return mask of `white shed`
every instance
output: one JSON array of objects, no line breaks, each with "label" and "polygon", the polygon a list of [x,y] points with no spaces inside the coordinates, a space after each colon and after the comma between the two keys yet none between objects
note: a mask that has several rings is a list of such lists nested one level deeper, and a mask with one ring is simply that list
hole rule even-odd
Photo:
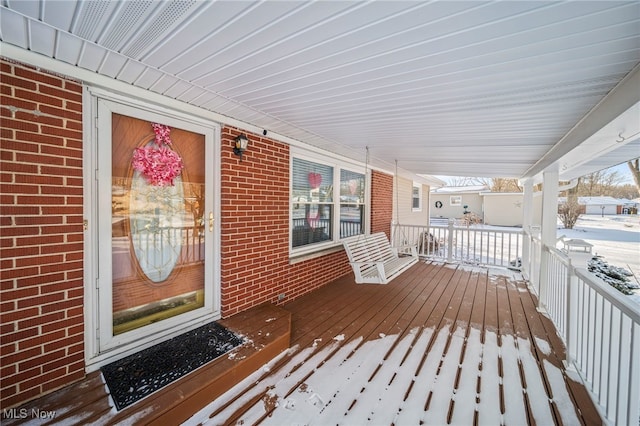
[{"label": "white shed", "polygon": [[579,197],[578,203],[585,206],[585,214],[602,215],[616,215],[618,212],[618,206],[621,205],[621,201],[612,197],[604,196],[599,196],[597,197]]}]

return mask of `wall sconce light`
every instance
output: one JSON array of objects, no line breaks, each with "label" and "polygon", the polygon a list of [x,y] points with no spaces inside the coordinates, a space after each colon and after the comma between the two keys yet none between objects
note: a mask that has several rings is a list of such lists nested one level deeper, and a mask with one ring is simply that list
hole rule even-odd
[{"label": "wall sconce light", "polygon": [[233,149],[234,153],[235,154],[240,156],[240,160],[242,163],[242,156],[245,150],[247,149],[249,140],[248,139],[245,134],[241,134],[234,139],[235,143],[235,145]]}]

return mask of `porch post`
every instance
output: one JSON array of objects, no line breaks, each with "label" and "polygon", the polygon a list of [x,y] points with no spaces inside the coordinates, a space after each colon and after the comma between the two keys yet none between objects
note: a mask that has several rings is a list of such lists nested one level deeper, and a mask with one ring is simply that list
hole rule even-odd
[{"label": "porch post", "polygon": [[547,290],[549,286],[549,276],[547,273],[549,262],[549,250],[544,247],[556,247],[556,239],[558,224],[558,183],[559,175],[557,166],[545,170],[542,174],[542,186],[543,190],[542,195],[542,220],[540,238],[542,241],[542,257],[540,260],[540,292],[538,302],[538,308],[542,310],[546,310]]},{"label": "porch post", "polygon": [[539,310],[546,310],[546,300],[548,288],[548,274],[549,252],[545,247],[556,247],[557,225],[558,198],[559,182],[559,173],[557,165],[549,168],[543,172],[543,196],[542,209],[541,232],[541,240],[542,244],[539,281]]},{"label": "porch post", "polygon": [[531,279],[531,226],[533,223],[533,182],[530,177],[522,182],[524,190],[523,197],[523,202],[522,206],[523,210],[522,227],[523,225],[523,241],[522,264],[522,269],[526,274],[528,279]]}]

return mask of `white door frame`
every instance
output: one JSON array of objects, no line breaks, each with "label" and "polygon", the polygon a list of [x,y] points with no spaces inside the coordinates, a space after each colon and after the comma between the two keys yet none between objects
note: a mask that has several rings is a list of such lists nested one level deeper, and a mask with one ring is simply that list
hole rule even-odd
[{"label": "white door frame", "polygon": [[[85,359],[87,372],[93,371],[108,363],[216,319],[221,316],[220,295],[220,222],[220,195],[220,125],[164,107],[107,92],[97,88],[85,87],[83,99],[84,220],[85,232],[84,269],[85,296]],[[212,212],[214,218],[211,233],[207,222],[205,241],[205,307],[117,336],[112,336],[111,259],[111,227],[100,227],[98,223],[111,223],[111,112],[134,117],[152,122],[158,122],[205,135],[206,187],[207,193],[205,199],[207,219]],[[109,196],[100,197],[99,193],[108,191]]]}]

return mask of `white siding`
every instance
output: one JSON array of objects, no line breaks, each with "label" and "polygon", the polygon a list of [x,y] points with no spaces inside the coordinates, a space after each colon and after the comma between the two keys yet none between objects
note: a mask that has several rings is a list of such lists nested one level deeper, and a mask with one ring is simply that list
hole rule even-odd
[{"label": "white siding", "polygon": [[[464,206],[467,205],[467,210],[472,212],[483,218],[482,197],[476,192],[472,193],[432,193],[431,196],[430,203],[431,217],[438,218],[462,218],[464,214]],[[451,197],[461,197],[461,204],[458,206],[451,206]],[[439,200],[443,206],[437,209],[436,204]]]},{"label": "white siding", "polygon": [[[617,205],[599,205],[589,204],[585,206],[586,214],[590,214],[599,215],[603,214],[608,215],[617,215]],[[604,207],[604,212],[603,210]]]},{"label": "white siding", "polygon": [[413,211],[412,197],[413,181],[400,177],[398,178],[397,186],[394,183],[394,206],[393,215],[394,221],[404,225],[427,225],[429,220],[429,212],[430,204],[429,195],[430,187],[427,185],[422,185],[422,207],[420,211]]}]

